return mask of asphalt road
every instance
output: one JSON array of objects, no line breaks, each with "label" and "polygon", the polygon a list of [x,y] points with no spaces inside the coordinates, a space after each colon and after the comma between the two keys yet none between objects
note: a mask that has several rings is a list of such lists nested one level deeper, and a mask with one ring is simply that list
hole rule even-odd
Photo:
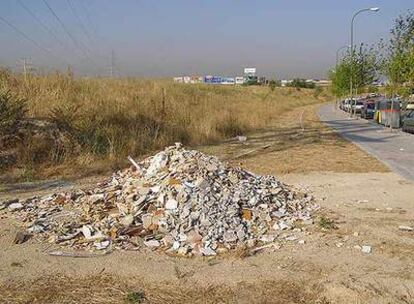
[{"label": "asphalt road", "polygon": [[343,137],[352,142],[387,165],[393,171],[410,180],[414,180],[414,135],[397,130],[391,130],[364,119],[357,119],[349,118],[347,113],[340,110],[336,110],[333,104],[321,106],[319,110],[320,120],[332,128]]}]

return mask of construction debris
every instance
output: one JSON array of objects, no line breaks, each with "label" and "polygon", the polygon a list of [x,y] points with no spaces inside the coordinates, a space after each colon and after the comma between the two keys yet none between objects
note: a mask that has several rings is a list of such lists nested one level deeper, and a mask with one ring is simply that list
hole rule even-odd
[{"label": "construction debris", "polygon": [[30,234],[29,234],[25,232],[24,232],[21,231],[17,232],[14,240],[14,244],[23,244],[25,242],[30,238]]},{"label": "construction debris", "polygon": [[404,231],[410,231],[408,232],[414,231],[414,228],[410,226],[406,226],[402,225],[398,227],[400,231],[401,230]]},{"label": "construction debris", "polygon": [[361,248],[361,251],[366,254],[370,254],[372,250],[372,247],[367,245],[363,245]]},{"label": "construction debris", "polygon": [[28,232],[46,241],[75,249],[108,250],[116,249],[137,250],[144,246],[154,250],[161,250],[186,256],[199,255],[212,256],[243,244],[260,249],[267,243],[273,243],[277,240],[293,242],[304,235],[295,236],[291,233],[302,233],[300,228],[293,229],[297,222],[312,223],[311,212],[317,208],[311,196],[282,183],[272,176],[259,176],[238,168],[229,167],[214,157],[192,150],[186,150],[178,143],[138,163],[131,158],[132,167],[115,173],[107,180],[91,190],[78,190],[66,193],[58,193],[45,197],[35,197],[24,200],[16,200],[0,203],[0,210],[18,218],[23,222]]}]

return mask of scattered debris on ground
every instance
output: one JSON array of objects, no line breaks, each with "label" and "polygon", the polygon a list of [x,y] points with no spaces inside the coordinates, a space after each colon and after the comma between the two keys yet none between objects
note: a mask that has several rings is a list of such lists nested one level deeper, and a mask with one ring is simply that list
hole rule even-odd
[{"label": "scattered debris on ground", "polygon": [[411,232],[414,231],[414,227],[402,225],[398,227],[399,229],[399,230]]},{"label": "scattered debris on ground", "polygon": [[366,254],[370,254],[372,250],[372,247],[368,245],[363,245],[361,251]]},{"label": "scattered debris on ground", "polygon": [[22,221],[27,228],[27,232],[50,242],[75,249],[111,250],[115,249],[138,250],[143,246],[185,256],[210,256],[225,252],[242,245],[258,251],[266,247],[278,248],[278,241],[296,241],[305,235],[306,226],[312,224],[311,212],[316,209],[312,196],[282,183],[272,176],[259,176],[239,168],[230,167],[213,157],[194,150],[186,150],[178,143],[138,163],[130,159],[133,164],[131,168],[118,172],[94,189],[86,191],[78,190],[67,193],[58,193],[45,197],[35,197],[24,200],[11,200],[0,203],[0,208]]}]

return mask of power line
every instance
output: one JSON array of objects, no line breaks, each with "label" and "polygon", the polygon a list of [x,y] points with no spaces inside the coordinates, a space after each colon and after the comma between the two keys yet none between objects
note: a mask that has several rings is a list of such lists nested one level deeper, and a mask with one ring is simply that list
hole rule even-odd
[{"label": "power line", "polygon": [[31,38],[22,31],[5,19],[4,17],[0,16],[0,20],[18,33],[27,40],[31,42],[33,44],[38,48],[43,51],[54,56],[53,52],[45,48],[39,44],[33,39]]},{"label": "power line", "polygon": [[[34,20],[47,32],[66,50],[70,50],[71,49],[68,45],[58,38],[58,36],[38,17],[36,15],[29,7],[25,5],[23,1],[19,0],[17,0],[19,4]],[[64,60],[64,62],[66,65],[70,65],[70,63],[68,61]],[[75,55],[79,56],[78,54]]]},{"label": "power line", "polygon": [[107,57],[102,55],[102,54],[98,48],[96,47],[96,43],[95,43],[97,40],[92,39],[93,35],[90,35],[91,31],[89,31],[87,27],[78,13],[73,2],[73,0],[66,0],[66,1],[72,12],[78,21],[81,28],[84,34],[88,39],[90,43],[92,48],[86,48],[90,53],[93,48],[93,45],[95,45],[95,50],[94,48],[95,56],[100,58],[106,61]]},{"label": "power line", "polygon": [[67,46],[57,37],[53,31],[49,28],[33,13],[21,0],[17,0],[20,6],[30,15],[36,20],[38,24],[54,38],[62,47],[67,48]]},{"label": "power line", "polygon": [[87,9],[86,6],[85,6],[83,1],[82,0],[80,1],[79,2],[86,16],[86,18],[90,26],[93,30],[95,35],[97,35],[97,27],[93,24]]},{"label": "power line", "polygon": [[47,0],[43,0],[44,3],[52,14],[56,19],[59,23],[65,32],[79,50],[83,51],[82,52],[89,61],[97,67],[97,66],[94,61],[90,58],[87,52],[82,44],[78,42],[78,41],[70,32],[59,17],[48,3]]},{"label": "power line", "polygon": [[88,39],[91,44],[93,44],[93,42],[90,35],[89,34],[81,19],[77,13],[71,1],[69,0],[67,0],[68,5],[70,8],[73,14],[77,19],[83,32]]},{"label": "power line", "polygon": [[[78,0],[77,3],[78,3],[78,7],[82,10],[84,18],[78,18],[87,22],[83,22],[84,27],[88,30],[85,31],[90,34],[89,37],[94,39],[90,39],[93,43],[96,46],[99,41],[100,36],[99,38],[97,31],[97,27],[92,20],[89,13],[88,9],[83,0]],[[108,56],[104,56],[97,48],[98,56],[101,58],[106,61]],[[68,0],[72,2],[76,2],[73,0]]]}]

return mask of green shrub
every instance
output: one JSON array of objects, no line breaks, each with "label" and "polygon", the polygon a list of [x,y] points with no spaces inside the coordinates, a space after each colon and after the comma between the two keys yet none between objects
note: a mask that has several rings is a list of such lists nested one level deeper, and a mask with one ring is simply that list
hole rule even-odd
[{"label": "green shrub", "polygon": [[0,134],[6,134],[13,131],[17,124],[21,120],[25,117],[27,111],[26,104],[26,100],[24,99],[18,98],[14,96],[9,92],[0,92]]}]

